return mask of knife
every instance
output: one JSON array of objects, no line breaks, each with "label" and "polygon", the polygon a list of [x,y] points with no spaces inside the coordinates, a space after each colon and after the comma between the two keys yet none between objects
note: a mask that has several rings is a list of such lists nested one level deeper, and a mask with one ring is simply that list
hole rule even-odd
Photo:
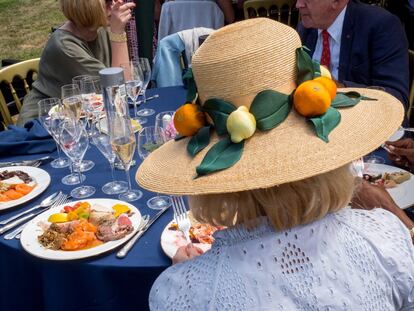
[{"label": "knife", "polygon": [[167,207],[159,211],[154,217],[150,219],[148,223],[140,230],[138,232],[135,236],[128,241],[116,255],[116,257],[120,259],[124,258],[132,247],[157,219],[167,210],[169,206],[167,206]]}]

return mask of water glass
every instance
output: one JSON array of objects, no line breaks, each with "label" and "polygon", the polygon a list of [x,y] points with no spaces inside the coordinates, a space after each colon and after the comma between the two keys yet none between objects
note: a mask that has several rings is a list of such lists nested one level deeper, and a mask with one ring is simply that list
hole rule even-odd
[{"label": "water glass", "polygon": [[176,130],[174,126],[173,120],[175,111],[165,111],[157,114],[155,120],[155,127],[161,128],[162,131],[164,136],[164,140],[167,141],[173,139],[177,136],[178,132]]},{"label": "water glass", "polygon": [[[143,106],[146,102],[146,90],[151,79],[151,67],[149,62],[147,58],[139,58],[138,61],[139,62],[143,77],[142,94],[143,98],[142,102]],[[145,108],[137,111],[137,115],[143,117],[147,117],[152,115],[156,112],[155,111],[154,109]]]},{"label": "water glass", "polygon": [[[89,140],[88,135],[85,128],[83,124],[73,119],[66,119],[61,126],[61,132],[59,136],[59,142],[63,150],[70,159],[76,164],[80,164],[88,148],[89,144]],[[82,199],[90,196],[95,193],[95,188],[91,186],[85,186],[83,185],[76,188],[71,191],[71,196],[77,199]],[[82,182],[82,175],[80,170],[78,170],[78,174],[80,182]]]},{"label": "water glass", "polygon": [[49,133],[55,141],[58,154],[58,158],[51,162],[51,166],[54,168],[63,168],[69,166],[70,162],[68,158],[61,156],[60,148],[56,138],[51,128],[51,116],[54,111],[58,111],[61,106],[61,101],[57,98],[48,98],[38,101],[38,114],[39,120],[42,125]]},{"label": "water glass", "polygon": [[[152,126],[148,126],[150,127],[145,127],[139,132],[138,137],[138,153],[141,159],[145,159],[149,154],[160,146],[165,142],[164,135],[160,127]],[[171,198],[168,196],[162,196],[157,194],[155,197],[150,198],[147,202],[147,206],[152,209],[162,209],[171,205]]]}]

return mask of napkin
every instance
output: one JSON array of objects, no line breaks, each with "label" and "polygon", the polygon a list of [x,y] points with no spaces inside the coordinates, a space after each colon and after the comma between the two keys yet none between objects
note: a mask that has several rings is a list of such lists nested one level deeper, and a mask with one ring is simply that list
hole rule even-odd
[{"label": "napkin", "polygon": [[56,145],[54,141],[47,131],[43,127],[38,120],[33,120],[28,122],[22,127],[12,125],[8,126],[8,130],[0,132],[0,157],[15,155],[33,154],[42,153],[50,153],[56,150]]}]

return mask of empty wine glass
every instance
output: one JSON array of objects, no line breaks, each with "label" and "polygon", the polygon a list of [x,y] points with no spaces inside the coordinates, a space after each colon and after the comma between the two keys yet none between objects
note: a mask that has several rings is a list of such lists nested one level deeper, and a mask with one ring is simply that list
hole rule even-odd
[{"label": "empty wine glass", "polygon": [[[165,142],[165,139],[161,128],[154,126],[148,126],[150,127],[145,127],[139,132],[138,137],[138,153],[141,159],[145,159],[149,154],[160,146]],[[169,196],[162,196],[157,194],[155,197],[150,198],[147,202],[147,206],[152,209],[162,209],[167,207],[171,205],[171,200]]]},{"label": "empty wine glass", "polygon": [[133,115],[133,119],[137,120],[141,125],[147,122],[146,118],[141,118],[137,117],[137,101],[141,91],[143,82],[143,75],[140,67],[140,63],[136,61],[129,61],[131,62],[121,64],[121,66],[124,70],[125,84],[128,98],[132,101],[134,109]]},{"label": "empty wine glass", "polygon": [[54,168],[63,168],[69,166],[70,162],[68,158],[61,156],[60,148],[56,138],[54,134],[51,130],[51,116],[53,112],[58,110],[61,104],[60,99],[56,98],[47,98],[39,101],[38,104],[38,114],[39,120],[42,125],[49,133],[55,141],[58,154],[58,158],[51,162],[51,166]]},{"label": "empty wine glass", "polygon": [[[63,106],[67,109],[70,110],[75,117],[76,121],[80,120],[82,112],[82,99],[80,89],[77,84],[69,84],[61,86],[61,94]],[[88,171],[94,167],[94,162],[90,160],[84,160],[79,163],[74,165],[80,165],[80,171],[84,172]]]},{"label": "empty wine glass", "polygon": [[[80,163],[88,148],[89,144],[89,139],[84,125],[80,122],[73,119],[66,119],[61,125],[61,132],[59,136],[59,142],[63,150],[70,159],[76,164]],[[95,193],[95,188],[92,186],[85,186],[83,185],[76,188],[71,191],[71,196],[75,198],[80,199],[88,197]],[[78,170],[79,178],[82,182],[81,172],[79,168]]]},{"label": "empty wine glass", "polygon": [[110,195],[115,194],[119,194],[124,192],[128,190],[128,184],[123,181],[115,181],[114,174],[114,164],[116,157],[116,155],[113,150],[111,145],[110,138],[108,134],[101,131],[100,122],[98,121],[92,124],[91,132],[92,136],[92,140],[98,149],[104,156],[109,162],[111,168],[112,182],[109,182],[102,186],[102,191],[105,193]]},{"label": "empty wine glass", "polygon": [[[146,102],[146,90],[151,79],[151,69],[150,64],[147,58],[139,58],[138,60],[143,77],[142,94],[143,98],[142,102],[143,106]],[[137,115],[143,117],[147,117],[154,114],[155,113],[154,109],[145,108],[137,111]]]},{"label": "empty wine glass", "polygon": [[174,139],[178,133],[175,128],[174,126],[173,119],[175,111],[165,111],[157,114],[155,118],[155,127],[159,127],[162,131],[164,136],[165,141],[167,141],[171,139]]},{"label": "empty wine glass", "polygon": [[112,147],[115,153],[119,159],[122,163],[127,176],[128,186],[129,187],[128,191],[123,193],[119,195],[119,199],[125,201],[129,202],[137,200],[141,198],[143,194],[140,190],[133,190],[131,184],[131,180],[129,172],[130,167],[135,151],[136,143],[135,136],[134,132],[132,128],[131,119],[127,116],[123,116],[109,111],[108,116],[108,124],[110,123],[113,125],[109,126],[110,132],[110,139]]}]

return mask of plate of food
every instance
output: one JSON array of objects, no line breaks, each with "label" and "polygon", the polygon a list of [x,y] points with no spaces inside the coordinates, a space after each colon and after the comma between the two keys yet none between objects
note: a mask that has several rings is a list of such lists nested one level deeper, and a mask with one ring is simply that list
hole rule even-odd
[{"label": "plate of food", "polygon": [[51,180],[50,175],[42,169],[28,166],[13,166],[9,167],[0,168],[0,210],[8,209],[26,202],[40,195],[48,186]]},{"label": "plate of food", "polygon": [[[168,257],[172,258],[176,253],[179,247],[187,245],[187,242],[182,232],[178,230],[178,227],[175,221],[173,220],[165,227],[161,235],[161,246],[164,252]],[[192,225],[190,229],[190,237],[193,244],[201,249],[205,252],[209,250],[214,240],[213,234],[218,230],[224,229],[225,227],[214,226],[207,224],[200,224],[195,221],[190,217]]]},{"label": "plate of food", "polygon": [[71,260],[85,258],[95,256],[111,250],[126,242],[138,229],[141,221],[141,215],[138,209],[126,202],[112,199],[90,199],[73,202],[68,204],[55,207],[35,217],[24,229],[21,235],[21,243],[24,249],[29,253],[39,258],[54,260]]},{"label": "plate of food", "polygon": [[363,178],[374,184],[381,185],[385,187],[399,207],[404,209],[414,205],[414,176],[409,172],[396,167],[383,164],[369,163],[365,163]]}]

